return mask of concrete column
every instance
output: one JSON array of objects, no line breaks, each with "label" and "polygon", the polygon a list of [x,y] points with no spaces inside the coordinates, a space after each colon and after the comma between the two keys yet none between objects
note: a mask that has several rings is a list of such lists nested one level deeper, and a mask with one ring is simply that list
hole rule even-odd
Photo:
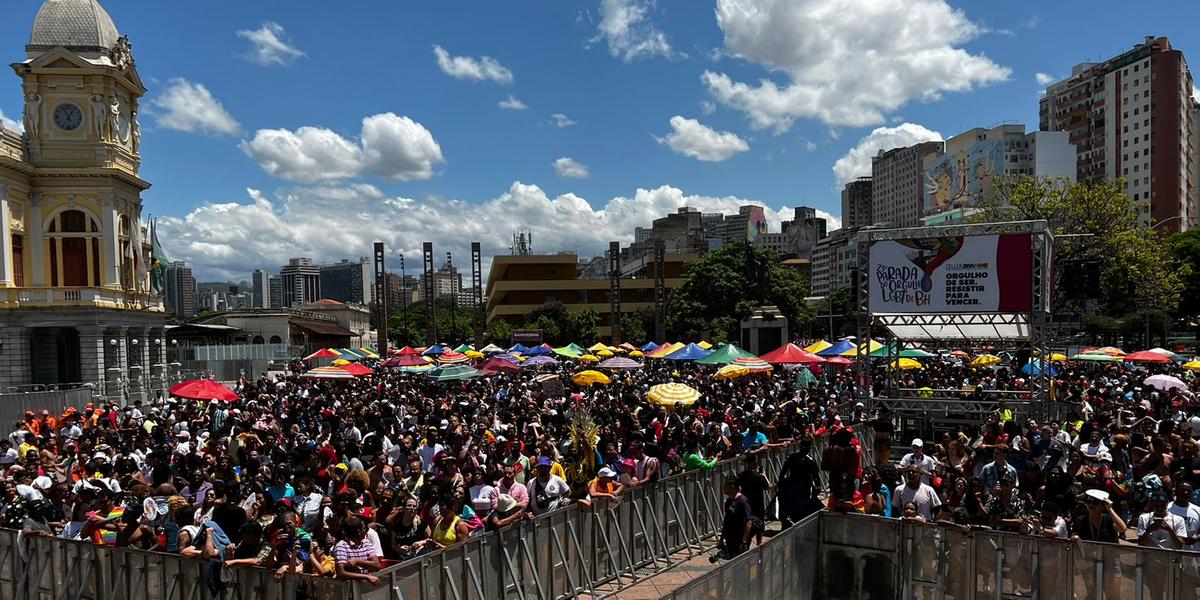
[{"label": "concrete column", "polygon": [[145,399],[146,377],[148,373],[147,362],[148,355],[146,341],[146,328],[128,328],[126,337],[127,349],[129,353],[128,363],[130,400]]},{"label": "concrete column", "polygon": [[31,359],[28,334],[29,330],[20,326],[5,326],[0,328],[0,392],[7,392],[9,388],[32,384]]},{"label": "concrete column", "polygon": [[104,343],[108,357],[106,371],[106,382],[105,395],[111,400],[115,400],[120,403],[124,403],[124,385],[127,380],[128,364],[126,333],[128,328],[122,327],[116,327],[106,330]]},{"label": "concrete column", "polygon": [[79,331],[81,378],[82,382],[91,384],[98,390],[104,391],[106,360],[106,348],[105,328],[101,326],[82,326],[75,328]]},{"label": "concrete column", "polygon": [[102,224],[103,238],[101,242],[101,265],[102,271],[101,284],[105,286],[120,287],[121,283],[119,270],[120,266],[120,243],[117,230],[118,216],[117,200],[115,192],[107,191],[100,193],[102,216]]},{"label": "concrete column", "polygon": [[11,229],[8,193],[8,186],[0,181],[0,285],[9,286],[13,285],[13,276],[14,272],[11,239]]},{"label": "concrete column", "polygon": [[37,287],[46,285],[46,271],[44,253],[43,228],[42,215],[44,199],[42,192],[30,192],[29,197],[29,208],[26,225],[26,232],[28,240],[28,247],[31,258],[31,271],[26,278],[29,286]]},{"label": "concrete column", "polygon": [[161,328],[153,328],[148,331],[149,340],[147,346],[149,354],[149,366],[151,390],[161,389],[165,391],[169,386],[166,380],[166,349],[165,330]]}]

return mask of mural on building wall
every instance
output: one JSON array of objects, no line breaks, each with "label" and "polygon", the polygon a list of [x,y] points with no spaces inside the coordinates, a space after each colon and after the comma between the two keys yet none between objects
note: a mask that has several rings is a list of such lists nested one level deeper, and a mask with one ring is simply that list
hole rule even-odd
[{"label": "mural on building wall", "polygon": [[756,206],[752,206],[747,221],[747,241],[754,242],[761,235],[767,233],[767,224],[765,215],[762,207]]},{"label": "mural on building wall", "polygon": [[924,213],[928,215],[973,205],[994,191],[997,176],[1003,173],[1004,148],[1002,140],[981,140],[958,153],[941,155],[930,163],[925,172]]}]

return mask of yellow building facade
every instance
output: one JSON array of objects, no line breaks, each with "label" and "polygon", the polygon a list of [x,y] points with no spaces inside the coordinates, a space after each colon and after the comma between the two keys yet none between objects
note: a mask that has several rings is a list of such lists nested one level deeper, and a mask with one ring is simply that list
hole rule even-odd
[{"label": "yellow building facade", "polygon": [[91,383],[106,395],[139,398],[162,385],[166,359],[162,297],[151,289],[148,264],[149,242],[141,218],[141,193],[151,186],[137,175],[141,162],[138,102],[147,93],[138,74],[129,39],[120,35],[107,11],[95,0],[46,0],[35,17],[24,60],[11,65],[24,93],[23,133],[0,129],[0,368],[0,392],[33,384]]}]

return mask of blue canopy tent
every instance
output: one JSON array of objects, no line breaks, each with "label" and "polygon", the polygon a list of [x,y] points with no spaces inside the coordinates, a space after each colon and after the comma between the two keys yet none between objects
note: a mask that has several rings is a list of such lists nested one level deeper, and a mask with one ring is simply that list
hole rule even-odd
[{"label": "blue canopy tent", "polygon": [[519,343],[517,343],[508,349],[508,353],[514,353],[527,354],[531,349]]},{"label": "blue canopy tent", "polygon": [[827,358],[841,355],[842,354],[855,348],[856,347],[854,343],[848,340],[840,340],[832,346],[816,353],[819,356]]},{"label": "blue canopy tent", "polygon": [[437,356],[442,354],[447,350],[443,347],[435,344],[424,351],[422,354],[426,356]]},{"label": "blue canopy tent", "polygon": [[[1026,374],[1033,376],[1042,376],[1044,366],[1041,360],[1032,361],[1022,367],[1021,371]],[[1049,367],[1048,374],[1052,377],[1056,377],[1058,374],[1058,370],[1052,363]]]},{"label": "blue canopy tent", "polygon": [[640,348],[640,351],[645,352],[649,352],[658,348],[658,345],[653,342],[649,342]]},{"label": "blue canopy tent", "polygon": [[710,352],[700,347],[694,343],[689,344],[663,358],[671,360],[694,361],[708,356]]},{"label": "blue canopy tent", "polygon": [[527,356],[543,356],[548,355],[553,353],[553,349],[542,346],[536,346],[538,347],[528,348],[523,354]]}]

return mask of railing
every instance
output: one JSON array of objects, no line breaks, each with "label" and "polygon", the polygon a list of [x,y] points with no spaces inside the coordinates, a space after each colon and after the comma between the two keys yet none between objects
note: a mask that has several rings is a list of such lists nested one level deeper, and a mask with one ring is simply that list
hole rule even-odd
[{"label": "railing", "polygon": [[1194,600],[1200,597],[1200,553],[1153,549],[1127,545],[1070,541],[934,524],[921,524],[879,517],[821,512],[750,551],[677,589],[665,598],[680,600],[732,598],[756,600],[823,598],[854,599],[895,598],[903,600],[960,600],[969,598],[1003,600],[1022,598],[1101,600]]},{"label": "railing", "polygon": [[92,306],[101,307],[163,309],[163,297],[153,294],[111,289],[99,287],[18,287],[0,289],[0,304],[14,305],[18,306],[29,305]]},{"label": "railing", "polygon": [[243,344],[194,346],[187,349],[188,359],[200,361],[253,360],[287,360],[295,355],[291,344],[281,343],[273,344]]}]

